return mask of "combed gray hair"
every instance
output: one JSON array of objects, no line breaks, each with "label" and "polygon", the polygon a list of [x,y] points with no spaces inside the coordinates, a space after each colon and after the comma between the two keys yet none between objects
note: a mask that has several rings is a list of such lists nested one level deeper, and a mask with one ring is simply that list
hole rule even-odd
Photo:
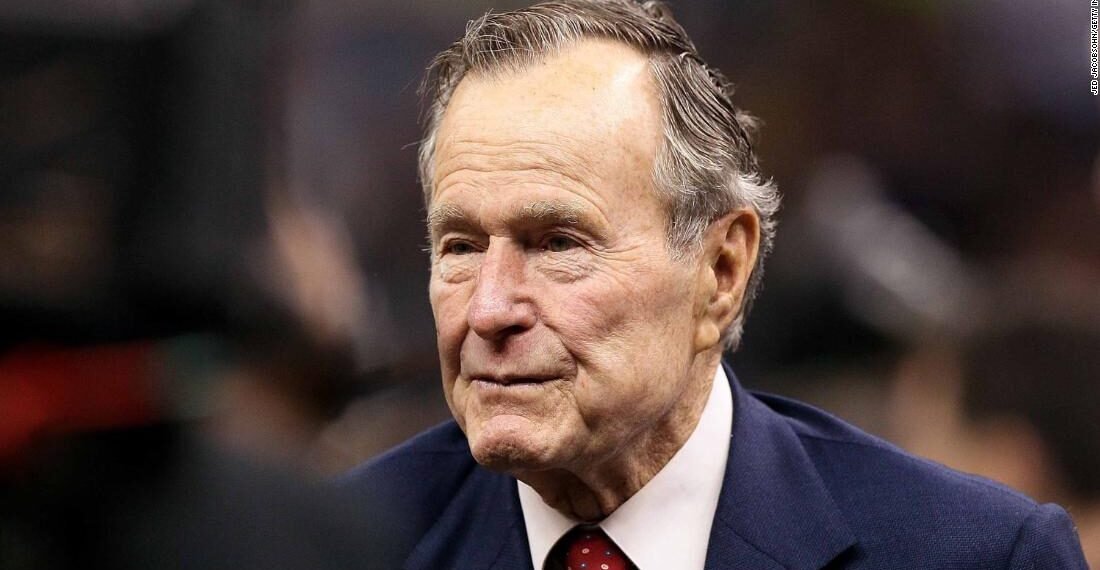
[{"label": "combed gray hair", "polygon": [[698,254],[704,233],[713,221],[738,208],[752,206],[760,220],[760,245],[757,260],[750,277],[741,311],[722,337],[728,348],[736,348],[740,341],[744,319],[760,287],[764,260],[772,247],[780,196],[773,182],[762,175],[749,136],[757,127],[755,119],[731,104],[732,86],[721,73],[705,64],[689,37],[662,2],[626,0],[555,0],[512,12],[490,13],[470,22],[463,37],[437,56],[430,65],[421,90],[428,104],[424,137],[419,148],[419,166],[426,204],[431,204],[436,133],[454,90],[467,73],[491,74],[502,71],[520,71],[583,39],[598,38],[617,40],[646,54],[661,97],[664,131],[654,170],[654,184],[668,212],[667,246],[677,259],[686,259]]}]

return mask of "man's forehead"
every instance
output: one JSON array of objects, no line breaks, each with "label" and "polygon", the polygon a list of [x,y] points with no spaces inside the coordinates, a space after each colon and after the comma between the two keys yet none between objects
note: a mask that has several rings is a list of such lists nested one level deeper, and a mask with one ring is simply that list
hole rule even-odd
[{"label": "man's forehead", "polygon": [[464,91],[474,91],[479,100],[506,93],[509,97],[503,101],[491,101],[491,108],[498,103],[513,103],[512,96],[523,95],[522,100],[571,100],[602,99],[607,93],[632,94],[645,94],[653,92],[648,56],[621,42],[608,39],[593,38],[571,43],[534,61],[520,65],[502,65],[489,72],[472,70],[465,76],[456,89],[452,99],[461,98]]},{"label": "man's forehead", "polygon": [[634,138],[646,133],[655,135],[660,129],[660,108],[646,56],[621,43],[608,40],[584,40],[521,70],[490,74],[473,73],[462,80],[450,99],[439,129],[439,147],[442,151],[451,140],[468,140],[472,136],[493,143],[506,143],[516,138],[551,140],[557,136],[565,145],[572,139],[605,140],[624,129],[635,131]]},{"label": "man's forehead", "polygon": [[[524,70],[499,76],[472,76],[464,79],[450,101],[439,128],[433,166],[430,204],[446,200],[479,201],[484,197],[521,196],[527,202],[500,214],[523,220],[582,218],[584,213],[607,221],[611,209],[633,208],[649,198],[654,161],[662,132],[660,108],[646,56],[623,44],[610,41],[584,41]],[[458,223],[482,206],[465,203],[463,217],[449,209],[440,209],[428,221]],[[570,206],[571,198],[584,202],[583,207]],[[552,205],[539,201],[550,197],[560,202]]]}]

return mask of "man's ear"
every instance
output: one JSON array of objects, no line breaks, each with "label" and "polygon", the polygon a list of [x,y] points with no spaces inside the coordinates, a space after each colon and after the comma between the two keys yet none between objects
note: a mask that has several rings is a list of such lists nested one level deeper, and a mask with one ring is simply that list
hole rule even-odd
[{"label": "man's ear", "polygon": [[760,240],[758,215],[750,208],[743,208],[729,213],[711,223],[703,237],[703,249],[700,261],[699,290],[696,307],[697,323],[695,339],[695,349],[697,353],[707,350],[718,344],[722,334],[740,314],[743,308],[747,284],[757,258]]}]

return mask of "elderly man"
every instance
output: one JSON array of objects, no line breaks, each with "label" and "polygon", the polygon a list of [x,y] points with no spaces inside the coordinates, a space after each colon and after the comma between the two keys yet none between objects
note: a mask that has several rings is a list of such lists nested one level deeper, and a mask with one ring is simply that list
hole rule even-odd
[{"label": "elderly man", "polygon": [[778,193],[759,171],[750,141],[751,120],[731,105],[727,82],[700,59],[689,38],[659,2],[568,0],[483,17],[433,63],[426,86],[431,105],[420,157],[432,251],[430,298],[436,322],[444,391],[455,421],[433,429],[352,473],[344,483],[373,500],[388,501],[390,524],[406,541],[393,546],[395,567],[414,569],[564,568],[581,569],[824,568],[1085,568],[1072,524],[1062,508],[1040,505],[1002,487],[912,457],[811,407],[746,392],[720,360],[725,347],[736,347],[774,230]]}]

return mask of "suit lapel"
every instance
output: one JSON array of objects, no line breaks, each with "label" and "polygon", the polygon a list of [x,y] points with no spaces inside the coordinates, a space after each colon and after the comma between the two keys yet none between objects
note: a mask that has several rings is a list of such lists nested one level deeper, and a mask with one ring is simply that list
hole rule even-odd
[{"label": "suit lapel", "polygon": [[514,478],[475,467],[467,481],[460,489],[436,523],[420,541],[404,565],[404,570],[438,570],[451,569],[474,570],[533,570]]},{"label": "suit lapel", "polygon": [[727,366],[726,373],[730,380],[734,398],[734,417],[726,475],[710,537],[706,566],[707,570],[783,568],[793,570],[817,570],[855,543],[855,539],[797,436],[785,420],[743,389]]}]

